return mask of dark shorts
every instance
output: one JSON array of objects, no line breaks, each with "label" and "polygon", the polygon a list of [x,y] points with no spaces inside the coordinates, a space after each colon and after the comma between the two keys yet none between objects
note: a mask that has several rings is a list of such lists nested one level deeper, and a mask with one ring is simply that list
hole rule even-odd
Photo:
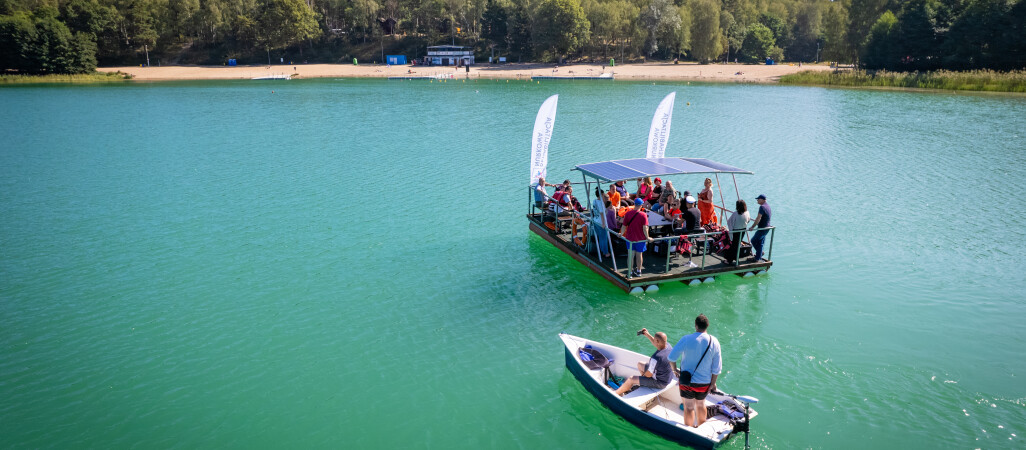
[{"label": "dark shorts", "polygon": [[711,383],[704,384],[699,384],[679,385],[680,396],[685,399],[691,399],[704,400],[708,394],[709,388]]},{"label": "dark shorts", "polygon": [[645,241],[641,241],[643,242],[638,242],[631,244],[631,247],[634,251],[639,252],[643,252],[646,250],[647,246],[647,242]]},{"label": "dark shorts", "polygon": [[657,389],[661,389],[666,387],[670,383],[663,383],[651,377],[641,376],[643,377],[639,377],[639,382],[640,386],[645,387]]}]

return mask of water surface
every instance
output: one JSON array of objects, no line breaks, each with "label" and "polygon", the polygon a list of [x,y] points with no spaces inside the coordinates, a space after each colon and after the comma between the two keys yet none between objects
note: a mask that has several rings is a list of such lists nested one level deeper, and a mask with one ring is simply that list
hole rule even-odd
[{"label": "water surface", "polygon": [[[10,87],[0,93],[0,447],[225,447],[650,448],[667,442],[635,427],[601,406],[563,367],[561,330],[646,352],[649,344],[633,333],[642,326],[677,337],[690,331],[695,314],[706,313],[725,350],[721,388],[761,398],[752,438],[756,447],[1018,447],[1026,423],[1024,298],[1026,221],[1015,207],[1026,194],[1026,98],[749,85],[484,81],[438,83],[329,79],[280,82],[137,83],[114,86]],[[767,276],[745,279],[730,276],[702,286],[669,285],[654,294],[630,297],[529,232],[525,221],[530,130],[539,104],[551,94],[561,94],[549,164],[550,179],[579,178],[577,163],[643,156],[648,122],[661,97],[679,92],[667,155],[711,158],[756,172],[736,179],[743,198],[766,193],[775,211],[774,269]],[[736,199],[732,181],[720,178],[726,203]],[[680,178],[677,188],[697,190],[702,178]]]}]

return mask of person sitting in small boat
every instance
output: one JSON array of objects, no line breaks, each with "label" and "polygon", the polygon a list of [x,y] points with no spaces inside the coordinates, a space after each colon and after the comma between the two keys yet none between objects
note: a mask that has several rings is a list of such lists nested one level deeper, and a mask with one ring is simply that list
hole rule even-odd
[{"label": "person sitting in small boat", "polygon": [[663,389],[672,381],[674,369],[668,355],[673,350],[667,343],[667,334],[658,331],[655,335],[650,334],[646,327],[640,331],[658,349],[652,355],[647,363],[638,363],[638,369],[641,375],[628,377],[622,386],[616,390],[616,394],[621,396],[630,391],[634,385],[656,389]]},{"label": "person sitting in small boat", "polygon": [[552,184],[546,183],[544,177],[539,177],[537,182],[534,188],[534,196],[535,204],[537,208],[543,208],[543,206],[548,197],[549,197],[545,187],[556,187]]}]

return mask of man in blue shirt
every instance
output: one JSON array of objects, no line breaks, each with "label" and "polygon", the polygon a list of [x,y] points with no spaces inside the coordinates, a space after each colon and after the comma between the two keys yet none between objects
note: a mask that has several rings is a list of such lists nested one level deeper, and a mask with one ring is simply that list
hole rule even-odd
[{"label": "man in blue shirt", "polygon": [[[766,195],[760,195],[756,198],[760,207],[754,224],[749,230],[757,228],[766,228],[770,226],[771,210],[770,206],[766,201]],[[755,251],[753,258],[754,263],[762,260],[765,238],[770,230],[761,229],[755,232],[751,239],[752,245]]]},{"label": "man in blue shirt", "polygon": [[[721,352],[720,344],[716,338],[706,333],[709,323],[708,318],[703,314],[695,318],[695,333],[682,337],[673,348],[668,358],[675,363],[683,354],[683,359],[679,365],[681,372],[681,378],[679,382],[679,389],[683,402],[685,425],[701,426],[706,421],[706,410],[704,402],[708,392],[716,390],[716,380],[722,369]],[[687,376],[685,372],[691,373],[690,382],[686,382]]]}]

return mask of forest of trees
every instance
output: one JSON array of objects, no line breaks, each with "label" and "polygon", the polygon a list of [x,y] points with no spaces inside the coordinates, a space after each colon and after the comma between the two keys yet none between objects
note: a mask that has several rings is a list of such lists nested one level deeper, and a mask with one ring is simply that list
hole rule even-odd
[{"label": "forest of trees", "polygon": [[385,52],[422,55],[425,46],[450,43],[471,46],[484,58],[494,53],[516,61],[640,59],[759,62],[768,57],[788,61],[837,61],[893,70],[974,69],[1022,70],[1026,65],[1026,0],[447,0],[0,0],[0,70],[34,74],[90,72],[99,64],[141,64],[151,56],[167,64],[184,63],[223,64],[229,57],[252,64],[285,56],[287,61],[340,62]]}]

